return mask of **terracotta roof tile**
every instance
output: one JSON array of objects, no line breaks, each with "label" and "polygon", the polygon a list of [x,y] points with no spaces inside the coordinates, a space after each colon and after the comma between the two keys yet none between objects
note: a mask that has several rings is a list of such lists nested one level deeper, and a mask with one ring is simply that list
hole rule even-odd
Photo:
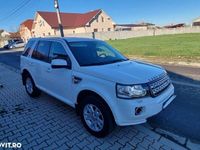
[{"label": "terracotta roof tile", "polygon": [[[82,14],[80,13],[60,13],[61,17],[62,24],[64,28],[69,28],[82,27],[84,26],[94,18],[92,17],[95,17],[101,10],[99,9],[94,11],[93,11]],[[38,11],[38,13],[42,18],[46,20],[49,25],[53,28],[58,28],[58,25],[57,16],[55,12],[46,12]]]},{"label": "terracotta roof tile", "polygon": [[32,29],[33,21],[32,19],[29,19],[20,24],[23,25],[29,29],[30,31]]}]

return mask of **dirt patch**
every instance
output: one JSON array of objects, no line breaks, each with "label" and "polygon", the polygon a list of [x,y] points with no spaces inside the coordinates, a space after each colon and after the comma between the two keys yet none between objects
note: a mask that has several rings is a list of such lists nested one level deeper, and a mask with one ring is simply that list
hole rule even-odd
[{"label": "dirt patch", "polygon": [[150,56],[140,56],[128,55],[127,57],[130,59],[136,59],[152,63],[157,64],[169,64],[174,65],[185,66],[189,66],[193,67],[200,68],[200,57],[195,58],[189,57],[166,57]]}]

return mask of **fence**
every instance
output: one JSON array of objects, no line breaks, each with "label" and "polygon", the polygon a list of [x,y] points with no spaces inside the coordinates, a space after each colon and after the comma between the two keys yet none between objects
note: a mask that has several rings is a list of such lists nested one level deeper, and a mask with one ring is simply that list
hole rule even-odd
[{"label": "fence", "polygon": [[93,35],[96,39],[107,40],[124,39],[136,37],[151,36],[162,35],[175,34],[192,33],[200,33],[200,27],[182,27],[184,28],[180,28],[166,29],[167,28],[159,29],[152,29],[136,31],[115,31],[103,32],[87,33],[83,33],[71,34],[65,36],[72,37],[82,37],[93,38]]}]

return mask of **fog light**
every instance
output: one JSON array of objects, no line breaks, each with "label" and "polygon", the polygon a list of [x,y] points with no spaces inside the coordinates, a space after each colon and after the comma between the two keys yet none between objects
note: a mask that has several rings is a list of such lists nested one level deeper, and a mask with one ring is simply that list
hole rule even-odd
[{"label": "fog light", "polygon": [[143,111],[144,107],[136,107],[135,110],[135,114],[136,116],[141,114]]}]

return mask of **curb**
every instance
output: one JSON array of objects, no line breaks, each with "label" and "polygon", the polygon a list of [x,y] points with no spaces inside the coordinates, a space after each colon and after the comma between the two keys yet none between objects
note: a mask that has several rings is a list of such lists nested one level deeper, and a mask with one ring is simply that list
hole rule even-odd
[{"label": "curb", "polygon": [[146,128],[147,128],[156,134],[160,135],[163,140],[167,139],[168,140],[173,142],[180,146],[185,148],[189,150],[200,150],[200,141],[195,141],[191,139],[184,137],[168,131],[158,128],[154,128],[150,125],[148,123],[144,125],[142,125]]}]

